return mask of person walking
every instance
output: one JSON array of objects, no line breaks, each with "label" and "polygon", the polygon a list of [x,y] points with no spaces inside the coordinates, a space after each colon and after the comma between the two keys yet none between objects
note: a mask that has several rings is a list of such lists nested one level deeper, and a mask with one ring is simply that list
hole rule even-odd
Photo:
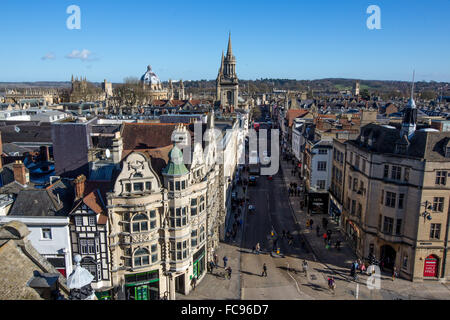
[{"label": "person walking", "polygon": [[328,277],[328,286],[330,290],[331,290],[333,294],[335,294],[336,284],[333,276],[332,275],[329,279]]},{"label": "person walking", "polygon": [[320,227],[318,224],[316,227],[316,234],[319,238],[320,234]]},{"label": "person walking", "polygon": [[297,195],[300,196],[301,194],[301,187],[299,186],[297,186]]},{"label": "person walking", "polygon": [[302,265],[303,272],[306,278],[307,275],[308,265],[308,264],[306,260],[307,259],[304,259]]},{"label": "person walking", "polygon": [[194,291],[195,291],[197,280],[196,276],[195,275],[192,279],[191,283],[193,290]]},{"label": "person walking", "polygon": [[225,269],[227,267],[227,263],[228,259],[225,255],[223,258],[224,266]]},{"label": "person walking", "polygon": [[340,250],[340,246],[341,242],[340,240],[337,240],[335,244],[335,248],[338,250]]},{"label": "person walking", "polygon": [[218,266],[218,257],[216,253],[214,253],[213,260],[214,260],[214,264],[217,269]]},{"label": "person walking", "polygon": [[256,253],[257,254],[259,254],[260,250],[260,245],[258,242],[255,247]]},{"label": "person walking", "polygon": [[228,279],[231,280],[232,269],[230,266],[226,268]]},{"label": "person walking", "polygon": [[267,267],[265,263],[263,265],[263,271],[261,275],[263,278],[264,276],[267,277]]},{"label": "person walking", "polygon": [[310,219],[310,229],[313,230],[313,228],[314,220],[312,219]]},{"label": "person walking", "polygon": [[327,242],[327,233],[324,233],[323,236],[324,243],[326,246]]},{"label": "person walking", "polygon": [[332,230],[328,229],[330,230],[327,230],[327,239],[330,240],[331,240]]},{"label": "person walking", "polygon": [[396,267],[394,265],[392,275],[392,281],[394,281],[397,276],[398,278],[398,275]]}]

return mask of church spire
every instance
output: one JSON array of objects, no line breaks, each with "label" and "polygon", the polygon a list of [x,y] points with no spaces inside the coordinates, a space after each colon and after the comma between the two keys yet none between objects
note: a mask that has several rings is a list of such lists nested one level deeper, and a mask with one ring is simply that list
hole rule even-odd
[{"label": "church spire", "polygon": [[405,134],[410,139],[414,133],[416,129],[417,117],[417,110],[416,105],[414,99],[414,85],[415,71],[413,71],[413,78],[411,86],[411,98],[410,98],[406,107],[404,110],[404,114],[403,118],[401,131],[400,134],[402,138]]},{"label": "church spire", "polygon": [[221,64],[220,68],[219,73],[223,73],[224,63],[224,51],[222,50]]},{"label": "church spire", "polygon": [[232,55],[232,51],[231,36],[231,31],[229,34],[228,48],[227,51],[227,57],[231,57]]}]

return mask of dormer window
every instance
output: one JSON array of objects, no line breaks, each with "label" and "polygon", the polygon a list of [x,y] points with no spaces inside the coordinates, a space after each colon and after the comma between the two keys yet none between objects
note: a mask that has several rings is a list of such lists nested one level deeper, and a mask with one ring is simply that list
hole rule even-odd
[{"label": "dormer window", "polygon": [[447,147],[445,149],[445,156],[446,158],[450,158],[450,147],[448,144]]}]

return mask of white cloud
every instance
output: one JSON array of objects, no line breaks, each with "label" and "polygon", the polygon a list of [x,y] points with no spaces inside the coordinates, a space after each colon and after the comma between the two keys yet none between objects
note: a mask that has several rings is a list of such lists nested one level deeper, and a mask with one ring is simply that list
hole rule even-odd
[{"label": "white cloud", "polygon": [[55,60],[56,58],[56,56],[52,53],[48,53],[44,55],[41,59],[42,60]]},{"label": "white cloud", "polygon": [[66,58],[71,59],[79,59],[82,61],[91,61],[98,60],[93,53],[86,49],[81,50],[83,51],[75,50],[74,50],[66,56]]}]

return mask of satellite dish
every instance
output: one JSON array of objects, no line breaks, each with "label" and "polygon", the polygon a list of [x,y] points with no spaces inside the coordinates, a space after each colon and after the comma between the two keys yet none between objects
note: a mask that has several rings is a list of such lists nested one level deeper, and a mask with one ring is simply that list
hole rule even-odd
[{"label": "satellite dish", "polygon": [[110,150],[108,149],[106,149],[105,154],[107,159],[110,158],[111,154]]}]

